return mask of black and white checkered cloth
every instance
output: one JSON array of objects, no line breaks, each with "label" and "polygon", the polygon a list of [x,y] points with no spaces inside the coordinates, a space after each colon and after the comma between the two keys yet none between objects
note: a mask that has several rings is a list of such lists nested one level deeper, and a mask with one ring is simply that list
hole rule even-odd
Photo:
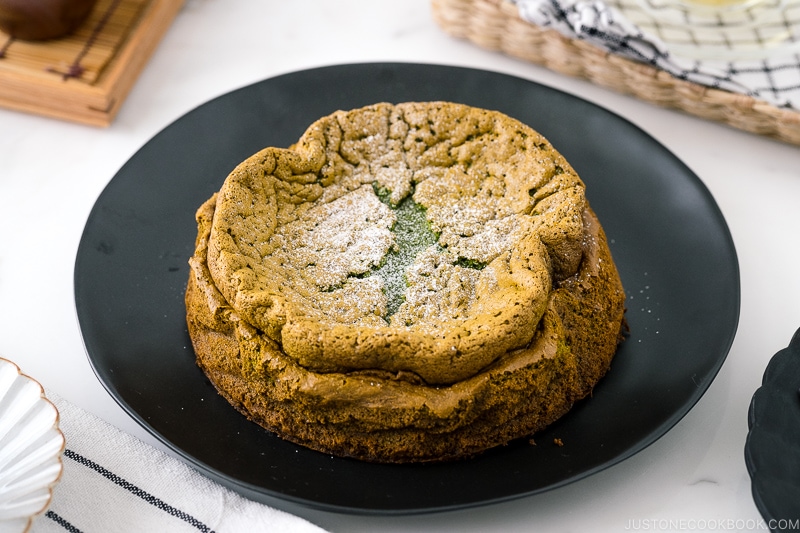
[{"label": "black and white checkered cloth", "polygon": [[679,78],[706,86],[743,94],[763,100],[777,107],[800,109],[800,5],[785,7],[786,0],[770,0],[783,2],[781,10],[774,9],[761,24],[746,25],[737,20],[726,27],[723,20],[688,19],[686,13],[679,13],[669,7],[650,0],[511,0],[517,5],[521,18],[539,26],[553,28],[569,38],[584,40],[611,52],[639,62],[649,63]]}]

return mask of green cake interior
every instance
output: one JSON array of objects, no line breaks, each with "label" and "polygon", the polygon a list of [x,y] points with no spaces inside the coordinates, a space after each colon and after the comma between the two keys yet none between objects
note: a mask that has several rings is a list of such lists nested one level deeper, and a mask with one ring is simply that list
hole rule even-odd
[{"label": "green cake interior", "polygon": [[[362,277],[377,275],[384,280],[384,292],[387,298],[387,319],[395,313],[404,301],[404,294],[407,287],[405,272],[408,266],[412,264],[418,254],[430,246],[437,246],[439,235],[432,231],[426,216],[426,207],[413,201],[413,192],[396,204],[389,202],[391,191],[374,185],[375,192],[379,199],[393,210],[396,216],[396,222],[392,228],[395,238],[395,246],[383,259],[381,263]],[[459,258],[456,264],[466,268],[482,269],[485,264],[466,258]]]}]

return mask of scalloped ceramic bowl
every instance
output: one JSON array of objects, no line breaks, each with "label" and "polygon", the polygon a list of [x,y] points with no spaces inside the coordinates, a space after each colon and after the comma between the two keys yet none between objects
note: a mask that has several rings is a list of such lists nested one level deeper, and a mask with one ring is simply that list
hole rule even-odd
[{"label": "scalloped ceramic bowl", "polygon": [[794,334],[788,347],[780,350],[771,359],[763,375],[762,384],[753,395],[748,414],[749,430],[745,444],[745,463],[751,478],[751,487],[754,501],[766,523],[774,531],[789,531],[800,517],[800,328]]},{"label": "scalloped ceramic bowl", "polygon": [[66,441],[59,427],[59,414],[55,406],[45,397],[43,388],[38,382],[20,372],[19,366],[0,357],[0,532],[24,532],[29,529],[33,518],[45,511],[49,505],[52,497],[52,490],[61,477],[63,467],[62,456]]}]

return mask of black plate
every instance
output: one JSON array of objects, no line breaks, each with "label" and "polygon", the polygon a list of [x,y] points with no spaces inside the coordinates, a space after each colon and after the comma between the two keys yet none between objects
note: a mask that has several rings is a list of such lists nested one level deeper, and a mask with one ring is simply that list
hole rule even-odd
[{"label": "black plate", "polygon": [[770,361],[763,376],[762,385],[755,393],[751,401],[748,419],[749,431],[745,446],[745,462],[751,478],[751,487],[755,503],[771,531],[785,531],[795,529],[800,517],[800,328],[794,335],[788,347],[776,353]]},{"label": "black plate", "polygon": [[[178,119],[141,148],[107,185],[90,214],[79,248],[75,268],[76,308],[88,356],[100,381],[131,416],[201,472],[250,498],[263,501],[278,497],[329,510],[369,513],[405,513],[452,509],[527,495],[570,483],[621,461],[654,442],[686,414],[707,389],[725,359],[737,328],[740,298],[738,261],[726,223],[707,189],[689,169],[652,138],[622,118],[576,97],[515,77],[473,69],[417,64],[354,64],[302,71],[269,79],[216,98]],[[557,424],[536,436],[536,447],[524,442],[494,450],[476,459],[448,464],[405,466],[377,465],[327,456],[284,442],[238,415],[217,393],[196,366],[184,321],[183,297],[195,236],[194,210],[216,190],[234,165],[265,146],[289,146],[317,117],[381,101],[399,101],[448,100],[503,111],[542,132],[568,159],[587,183],[588,197],[605,228],[629,298],[630,337],[620,349],[609,375],[596,389],[593,398],[580,404]]]}]

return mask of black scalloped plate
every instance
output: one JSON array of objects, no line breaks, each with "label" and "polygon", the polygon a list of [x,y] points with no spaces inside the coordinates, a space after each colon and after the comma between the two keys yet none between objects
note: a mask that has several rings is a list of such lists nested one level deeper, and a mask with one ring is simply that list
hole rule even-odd
[{"label": "black scalloped plate", "polygon": [[[340,65],[281,75],[223,95],[184,115],[149,141],[115,175],[92,208],[78,250],[75,267],[76,310],[89,359],[103,386],[135,420],[201,472],[252,499],[267,501],[277,497],[329,510],[368,513],[407,513],[461,508],[533,494],[577,480],[622,461],[655,441],[677,423],[706,391],[725,359],[737,328],[740,299],[738,260],[726,223],[708,190],[684,164],[647,134],[619,116],[573,96],[517,77],[467,68],[393,63]],[[525,122],[548,137],[586,181],[588,199],[602,222],[629,298],[627,315],[632,334],[617,353],[611,370],[588,401],[581,402],[560,421],[536,436],[536,447],[523,440],[468,461],[428,465],[378,465],[327,456],[284,441],[245,419],[220,397],[196,365],[186,329],[183,299],[196,230],[193,214],[239,162],[265,146],[290,146],[313,121],[338,109],[350,109],[381,101],[399,101],[446,100],[500,110]]]},{"label": "black scalloped plate", "polygon": [[774,531],[785,530],[792,524],[795,529],[800,522],[800,328],[795,333],[788,347],[777,352],[770,361],[765,371],[761,387],[755,392],[750,405],[748,420],[750,430],[745,445],[745,462],[751,477],[752,491],[755,503],[769,527]]}]

